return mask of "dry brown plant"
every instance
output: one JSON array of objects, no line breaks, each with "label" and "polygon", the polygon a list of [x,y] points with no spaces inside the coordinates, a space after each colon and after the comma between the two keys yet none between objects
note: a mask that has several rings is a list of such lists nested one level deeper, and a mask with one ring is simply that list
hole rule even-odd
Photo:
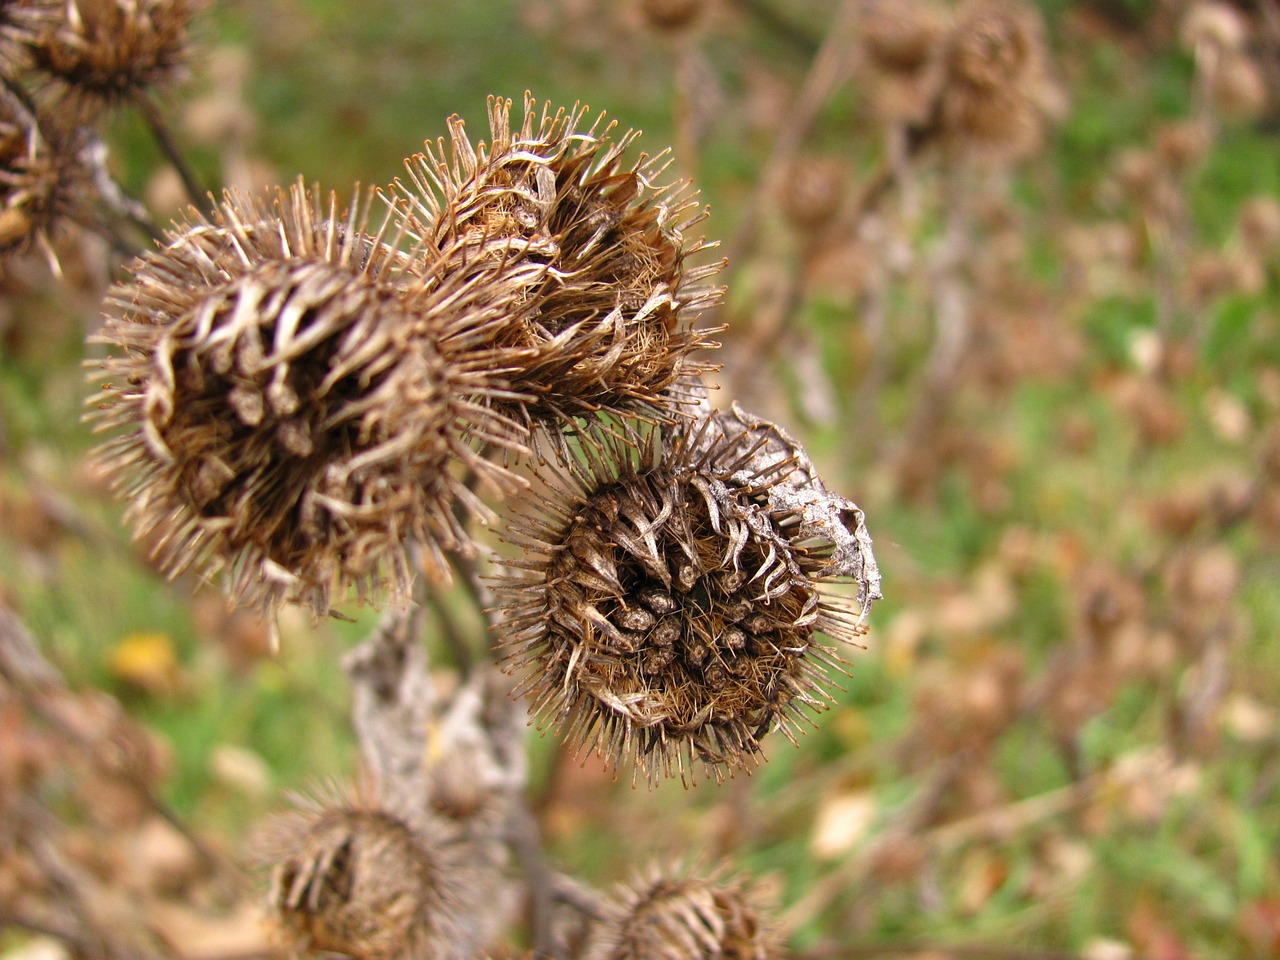
[{"label": "dry brown plant", "polygon": [[171,231],[165,246],[130,265],[132,277],[109,294],[112,312],[99,337],[112,353],[95,366],[105,381],[97,412],[100,428],[118,433],[101,450],[140,537],[155,534],[153,554],[171,576],[192,568],[207,575],[224,569],[232,596],[270,610],[287,598],[305,602],[316,615],[328,613],[334,594],[405,596],[413,575],[406,543],[421,544],[426,573],[448,581],[445,552],[475,550],[457,511],[486,511],[455,467],[465,465],[495,489],[514,489],[516,479],[474,451],[478,444],[514,445],[514,426],[487,409],[503,362],[490,351],[477,358],[469,343],[491,325],[521,313],[513,301],[520,275],[495,262],[445,275],[422,273],[386,239],[390,220],[369,234],[369,204],[358,197],[341,217],[335,200],[297,186],[259,201],[230,193],[210,218],[194,215]]},{"label": "dry brown plant", "polygon": [[459,118],[450,119],[451,147],[442,140],[406,163],[412,185],[396,185],[409,206],[407,229],[425,240],[424,261],[521,259],[544,269],[522,292],[529,305],[508,328],[494,330],[494,346],[527,351],[528,355],[510,381],[513,389],[527,396],[508,405],[510,415],[529,424],[608,414],[671,413],[670,398],[663,392],[679,379],[712,369],[693,354],[714,344],[693,323],[698,312],[716,301],[720,291],[704,284],[720,267],[687,263],[708,246],[685,235],[706,215],[684,183],[656,186],[668,157],[625,159],[638,133],[614,134],[614,124],[601,114],[584,130],[586,107],[553,110],[526,97],[522,125],[511,126],[511,100],[489,99],[490,142],[472,145]]},{"label": "dry brown plant", "polygon": [[35,65],[62,84],[65,97],[85,107],[107,106],[135,98],[139,94],[169,87],[181,79],[191,52],[190,28],[193,18],[205,4],[205,0],[67,0],[58,19],[42,32],[34,48]]},{"label": "dry brown plant", "polygon": [[21,253],[36,246],[52,264],[57,262],[50,236],[66,223],[90,221],[96,197],[92,172],[81,154],[88,144],[85,130],[56,123],[52,115],[38,115],[9,89],[0,89],[0,254]]},{"label": "dry brown plant", "polygon": [[759,895],[743,876],[730,876],[723,867],[700,876],[690,870],[653,866],[619,889],[608,902],[606,919],[599,923],[584,951],[584,960],[718,960],[723,957],[738,960],[780,960],[785,954],[781,939],[758,903]]},{"label": "dry brown plant", "polygon": [[272,867],[271,889],[268,898],[273,921],[281,937],[294,949],[345,954],[363,960],[436,960],[469,958],[474,947],[456,891],[465,885],[465,850],[430,840],[419,824],[415,829],[373,804],[338,797],[326,802],[311,802],[289,813],[277,814],[262,827],[256,845],[258,859]]},{"label": "dry brown plant", "polygon": [[[778,450],[780,430],[745,418],[711,413],[695,425],[640,436],[630,431],[586,439],[578,452],[550,465],[558,486],[514,518],[503,536],[525,554],[512,560],[498,587],[504,609],[500,629],[511,669],[522,676],[517,692],[530,698],[533,712],[552,721],[578,749],[600,751],[614,766],[632,760],[651,782],[664,775],[695,782],[697,761],[716,777],[760,762],[760,740],[774,728],[793,741],[807,710],[822,710],[821,669],[844,670],[840,656],[816,640],[818,631],[847,644],[860,636],[866,605],[878,595],[878,579],[859,513],[852,503],[832,499],[794,456]],[[824,582],[841,576],[858,580],[859,603],[829,592]]]}]

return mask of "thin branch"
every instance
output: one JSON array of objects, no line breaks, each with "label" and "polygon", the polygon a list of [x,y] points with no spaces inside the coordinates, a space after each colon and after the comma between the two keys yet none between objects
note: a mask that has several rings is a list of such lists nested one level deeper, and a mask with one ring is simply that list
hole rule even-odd
[{"label": "thin branch", "polygon": [[149,92],[139,88],[134,93],[132,101],[142,114],[158,145],[164,155],[178,173],[188,196],[193,205],[202,210],[208,203],[209,193],[191,167],[177,143],[159,106]]},{"label": "thin branch", "polygon": [[424,588],[425,600],[431,607],[439,628],[439,633],[449,651],[456,666],[464,677],[471,676],[476,666],[476,656],[466,632],[449,606],[447,594],[433,584],[426,584]]},{"label": "thin branch", "polygon": [[567,875],[552,871],[548,871],[547,877],[554,897],[557,901],[570,907],[590,919],[599,922],[607,918],[603,898],[599,892],[576,879]]},{"label": "thin branch", "polygon": [[557,898],[556,876],[548,865],[543,854],[537,821],[524,803],[518,801],[512,804],[508,828],[508,841],[519,857],[525,873],[530,900],[532,948],[535,957],[550,960],[564,960],[560,947],[555,936],[554,921]]},{"label": "thin branch", "polygon": [[733,236],[725,247],[725,255],[732,266],[751,251],[770,197],[777,194],[779,182],[794,159],[802,141],[817,119],[823,106],[846,76],[849,68],[848,49],[854,38],[861,0],[843,0],[829,33],[815,55],[807,75],[777,134],[770,154],[762,170],[754,191],[745,205],[745,212]]}]

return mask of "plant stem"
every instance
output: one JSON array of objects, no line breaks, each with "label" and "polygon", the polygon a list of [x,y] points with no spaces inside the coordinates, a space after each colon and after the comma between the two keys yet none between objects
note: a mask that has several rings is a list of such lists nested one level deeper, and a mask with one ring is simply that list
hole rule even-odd
[{"label": "plant stem", "polygon": [[193,205],[199,209],[204,209],[209,198],[209,191],[203,186],[178,145],[160,108],[154,99],[147,91],[139,89],[134,92],[132,100],[142,114],[163,154],[176,170]]}]

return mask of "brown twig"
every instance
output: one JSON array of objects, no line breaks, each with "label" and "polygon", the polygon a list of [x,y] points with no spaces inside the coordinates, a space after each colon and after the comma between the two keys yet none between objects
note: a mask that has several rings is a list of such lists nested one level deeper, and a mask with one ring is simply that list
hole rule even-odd
[{"label": "brown twig", "polygon": [[567,875],[548,870],[547,878],[552,890],[552,894],[557,901],[572,908],[591,920],[599,922],[605,920],[607,916],[604,906],[603,898],[598,891]]},{"label": "brown twig", "polygon": [[725,256],[731,265],[737,264],[753,246],[770,197],[776,195],[780,179],[794,159],[802,141],[817,119],[823,106],[849,72],[848,49],[854,38],[861,0],[843,0],[827,35],[814,57],[807,75],[776,136],[769,156],[764,165],[753,192],[745,204],[743,217],[725,248]]},{"label": "brown twig", "polygon": [[159,105],[147,90],[138,87],[132,97],[132,101],[144,118],[161,151],[177,172],[192,204],[199,209],[203,209],[209,201],[209,193],[193,170],[173,135]]},{"label": "brown twig", "polygon": [[525,873],[530,900],[530,915],[531,937],[534,956],[548,960],[564,960],[560,946],[555,935],[554,922],[557,900],[556,878],[543,854],[538,823],[525,803],[518,801],[512,804],[508,826],[508,841],[518,856]]},{"label": "brown twig", "polygon": [[439,634],[450,653],[455,665],[464,677],[471,676],[476,666],[476,656],[466,632],[449,606],[447,593],[433,584],[425,584],[423,588],[426,602],[430,605],[439,628]]}]

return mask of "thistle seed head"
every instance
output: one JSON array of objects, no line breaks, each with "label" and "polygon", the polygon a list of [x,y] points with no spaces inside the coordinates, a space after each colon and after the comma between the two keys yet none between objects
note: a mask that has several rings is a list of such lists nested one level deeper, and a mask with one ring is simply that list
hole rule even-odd
[{"label": "thistle seed head", "polygon": [[755,893],[743,878],[728,876],[721,868],[704,877],[687,876],[683,871],[654,867],[621,889],[609,902],[607,918],[599,924],[584,953],[586,960],[775,960],[786,955],[780,938],[762,914]]},{"label": "thistle seed head", "polygon": [[1042,26],[1034,10],[1021,3],[996,3],[991,0],[970,0],[959,9],[946,51],[946,80],[942,105],[944,129],[952,143],[963,149],[1014,159],[1030,153],[1039,143],[1042,121],[1039,102],[1044,82],[1046,54]]},{"label": "thistle seed head", "polygon": [[94,193],[92,173],[82,158],[83,131],[75,127],[65,128],[46,117],[35,117],[9,90],[0,88],[0,254],[25,251],[36,244],[52,256],[49,236],[61,224],[85,219],[91,210]]},{"label": "thistle seed head", "polygon": [[500,280],[492,271],[456,272],[443,280],[414,274],[412,289],[405,289],[411,257],[386,240],[389,220],[370,234],[368,204],[358,197],[343,220],[335,204],[298,185],[260,201],[230,193],[209,218],[194,215],[174,230],[162,250],[143,256],[107,298],[112,310],[98,338],[111,352],[97,367],[103,380],[99,427],[119,432],[100,452],[125,499],[138,536],[153,535],[155,557],[168,573],[225,571],[232,596],[270,609],[283,599],[306,601],[317,615],[328,612],[333,591],[406,593],[411,576],[406,541],[420,543],[426,572],[448,580],[444,552],[475,549],[455,515],[455,506],[483,509],[455,471],[466,466],[500,489],[513,487],[514,478],[476,454],[473,445],[511,443],[510,427],[486,407],[492,374],[473,363],[453,363],[443,345],[503,314]]},{"label": "thistle seed head", "polygon": [[690,317],[717,300],[719,291],[702,284],[720,265],[692,267],[687,262],[708,245],[685,234],[706,216],[685,184],[654,185],[669,163],[668,156],[625,158],[638,133],[633,130],[619,136],[601,114],[584,130],[586,108],[540,110],[527,95],[522,125],[512,128],[509,99],[489,98],[490,142],[472,146],[458,117],[450,120],[451,148],[440,141],[406,163],[411,185],[397,184],[409,207],[408,227],[438,259],[460,256],[523,261],[542,267],[524,290],[529,309],[503,330],[495,331],[494,347],[521,349],[526,357],[512,378],[512,388],[528,398],[512,405],[511,415],[530,424],[610,413],[666,412],[670,403],[663,391],[680,377],[709,369],[693,352],[713,345]]},{"label": "thistle seed head", "polygon": [[206,0],[67,0],[54,28],[46,31],[33,51],[36,65],[65,85],[70,95],[79,100],[106,105],[125,100],[139,92],[171,85],[181,77],[189,55],[191,22]]},{"label": "thistle seed head", "polygon": [[862,22],[861,45],[861,63],[872,104],[877,114],[887,121],[921,123],[927,120],[942,84],[946,22],[939,10],[923,0],[877,0],[866,11]]},{"label": "thistle seed head", "polygon": [[760,740],[775,727],[793,742],[806,708],[824,709],[828,696],[820,688],[822,668],[843,669],[843,660],[817,640],[818,632],[849,642],[864,632],[861,608],[825,589],[827,557],[810,542],[795,509],[771,507],[770,492],[790,465],[753,463],[758,446],[731,424],[703,420],[697,428],[681,425],[646,436],[621,433],[585,437],[578,453],[550,466],[563,483],[513,520],[504,539],[524,550],[498,584],[505,607],[502,628],[509,669],[522,675],[517,688],[580,749],[595,749],[616,765],[630,758],[650,781],[677,774],[687,783],[696,780],[695,759],[717,778],[760,762]]},{"label": "thistle seed head", "polygon": [[273,869],[267,908],[277,930],[292,949],[319,952],[331,951],[363,960],[439,960],[457,957],[464,922],[451,894],[460,867],[454,856],[387,812],[348,801],[310,804],[292,812],[276,815],[265,824],[257,839],[257,860]]},{"label": "thistle seed head", "polygon": [[12,79],[29,68],[33,62],[33,50],[61,18],[65,7],[63,0],[0,0],[0,75]]}]

